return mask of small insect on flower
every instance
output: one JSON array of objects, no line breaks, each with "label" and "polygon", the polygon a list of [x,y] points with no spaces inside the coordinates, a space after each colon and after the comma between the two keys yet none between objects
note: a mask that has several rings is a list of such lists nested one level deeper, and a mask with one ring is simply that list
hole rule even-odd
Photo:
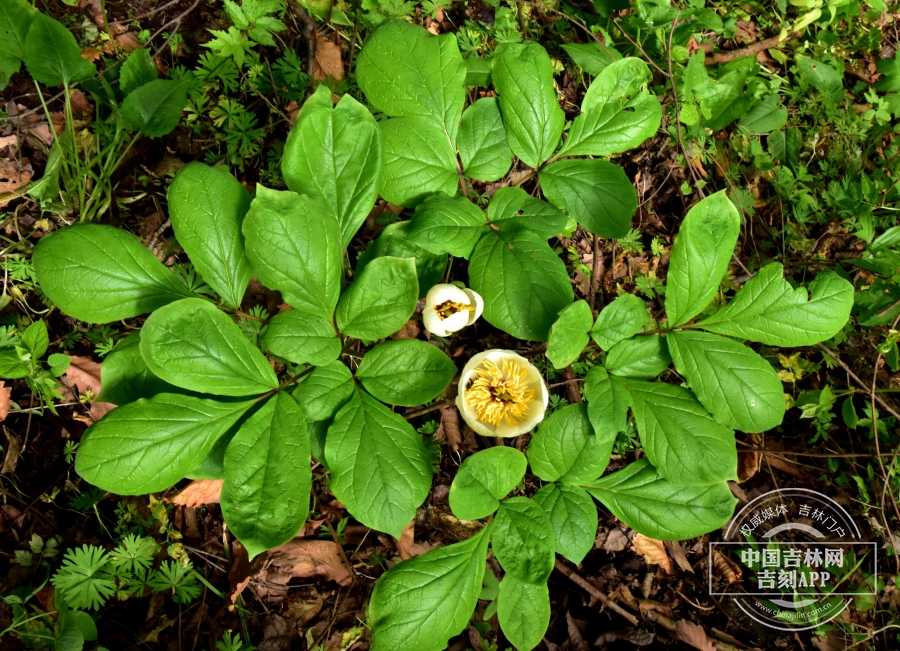
[{"label": "small insect on flower", "polygon": [[477,354],[471,358],[462,372],[457,399],[457,406],[467,424],[477,433],[486,436],[515,437],[530,430],[543,419],[548,404],[549,392],[537,368],[526,359],[511,351],[494,349]]},{"label": "small insect on flower", "polygon": [[483,310],[483,298],[471,289],[461,288],[451,284],[439,284],[432,287],[427,293],[423,313],[423,319],[426,330],[436,336],[445,337],[473,323],[480,317]]}]

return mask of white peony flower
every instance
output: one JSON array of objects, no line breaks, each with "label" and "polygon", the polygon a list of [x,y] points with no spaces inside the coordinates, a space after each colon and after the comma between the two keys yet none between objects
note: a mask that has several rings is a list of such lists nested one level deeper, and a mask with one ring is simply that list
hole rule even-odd
[{"label": "white peony flower", "polygon": [[473,323],[481,316],[483,309],[483,300],[481,296],[472,290],[458,287],[451,284],[439,284],[432,287],[427,293],[423,313],[423,319],[426,330],[436,336],[445,337]]},{"label": "white peony flower", "polygon": [[514,437],[529,431],[544,418],[549,398],[548,390],[537,368],[520,355],[507,350],[493,349],[474,355],[465,366],[458,387],[457,406],[467,424],[477,433],[486,436]]}]

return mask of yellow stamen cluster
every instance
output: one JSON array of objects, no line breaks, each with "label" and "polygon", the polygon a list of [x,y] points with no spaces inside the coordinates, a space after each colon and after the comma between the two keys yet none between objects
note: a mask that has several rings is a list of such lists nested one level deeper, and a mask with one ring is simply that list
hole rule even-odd
[{"label": "yellow stamen cluster", "polygon": [[455,314],[464,311],[470,311],[473,307],[462,303],[450,301],[449,300],[434,306],[434,308],[442,320],[446,319]]},{"label": "yellow stamen cluster", "polygon": [[527,387],[526,380],[527,371],[514,360],[504,359],[502,363],[502,368],[487,359],[474,370],[475,378],[471,383],[465,394],[465,399],[475,410],[479,420],[497,426],[502,419],[510,426],[514,426],[526,418],[530,404],[536,397],[535,391]]}]

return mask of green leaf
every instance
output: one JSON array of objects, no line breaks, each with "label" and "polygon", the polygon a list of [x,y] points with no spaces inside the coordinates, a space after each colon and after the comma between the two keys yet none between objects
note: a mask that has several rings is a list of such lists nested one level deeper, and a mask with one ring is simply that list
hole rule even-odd
[{"label": "green leaf", "polygon": [[463,114],[457,143],[464,172],[468,177],[488,182],[496,181],[506,175],[512,165],[512,153],[508,144],[497,98],[483,98],[470,105]]},{"label": "green leaf", "polygon": [[549,203],[532,197],[519,187],[507,187],[499,189],[493,196],[487,211],[488,218],[496,228],[508,234],[520,230],[527,230],[545,239],[556,236],[566,228],[568,217],[556,207]]},{"label": "green leaf", "polygon": [[740,215],[723,190],[698,202],[688,212],[673,245],[667,279],[666,310],[670,326],[683,325],[700,313],[710,302],[715,295],[731,260],[741,227]]},{"label": "green leaf", "polygon": [[595,434],[588,416],[587,406],[584,402],[565,406],[555,411],[540,424],[529,445],[527,453],[532,472],[544,481],[551,482],[558,481],[563,484],[578,485],[592,481],[603,474],[608,464],[616,435],[601,437]]},{"label": "green leaf", "polygon": [[554,531],[556,551],[573,563],[580,564],[588,553],[593,548],[598,526],[598,516],[596,507],[587,492],[579,487],[562,485],[554,483],[544,486],[532,497],[547,513]]},{"label": "green leaf", "polygon": [[877,63],[877,71],[884,76],[875,83],[875,89],[883,92],[900,91],[900,61],[897,56],[896,51],[893,59],[888,58],[880,59]]},{"label": "green leaf", "polygon": [[466,198],[459,197],[451,198],[438,193],[429,197],[416,208],[415,213],[407,228],[409,240],[421,248],[434,254],[449,254],[457,257],[470,258],[475,245],[485,229],[487,223],[484,214],[479,207]]},{"label": "green leaf", "polygon": [[141,399],[113,410],[86,431],[79,446],[75,468],[79,475],[92,484],[119,495],[139,495],[165,490],[195,469],[206,457],[216,442],[247,410],[254,402],[227,403],[181,395],[161,394],[148,399]]},{"label": "green leaf", "polygon": [[475,520],[486,517],[497,510],[501,500],[522,481],[527,467],[526,456],[513,447],[496,446],[478,452],[466,458],[460,466],[450,488],[449,497],[450,508],[455,516],[461,520]]},{"label": "green leaf", "polygon": [[428,118],[416,117],[386,120],[380,123],[384,161],[380,193],[385,200],[401,206],[414,207],[430,194],[441,193],[451,196],[455,194],[459,179],[455,151],[437,124]]},{"label": "green leaf", "polygon": [[491,83],[491,68],[492,70],[491,60],[476,56],[470,56],[464,60],[466,71],[465,85],[468,87],[475,86],[484,88],[488,88]]},{"label": "green leaf", "polygon": [[781,424],[786,410],[784,391],[778,374],[766,360],[745,345],[718,335],[691,331],[673,331],[668,334],[669,347],[676,368],[685,378],[701,402],[719,422],[742,431],[754,433],[762,432]]},{"label": "green leaf", "polygon": [[605,156],[623,152],[636,147],[655,134],[660,126],[662,113],[660,103],[656,96],[643,89],[651,80],[652,75],[646,63],[636,57],[627,57],[610,64],[595,78],[584,97],[581,107],[582,113],[573,123],[559,155],[571,156],[581,155]]},{"label": "green leaf", "polygon": [[378,257],[369,262],[343,294],[337,307],[336,316],[338,328],[344,335],[370,341],[386,337],[403,327],[415,311],[419,293],[414,258]]},{"label": "green leaf", "polygon": [[158,70],[147,48],[138,48],[130,53],[122,65],[119,80],[119,88],[125,97],[135,90],[148,83],[158,79]]},{"label": "green leaf", "polygon": [[152,138],[162,137],[172,132],[177,126],[187,103],[187,95],[191,82],[189,78],[176,81],[167,79],[152,81],[136,89],[127,96],[122,106],[121,115],[130,124],[146,136]]},{"label": "green leaf", "polygon": [[588,332],[593,324],[593,314],[587,302],[583,300],[579,300],[560,311],[559,316],[550,330],[546,355],[556,369],[563,368],[577,360],[589,342]]},{"label": "green leaf", "polygon": [[177,174],[168,191],[169,213],[177,239],[204,280],[233,308],[239,308],[252,274],[246,255],[242,223],[250,207],[250,194],[224,167],[215,168],[199,163],[190,163]]},{"label": "green leaf", "polygon": [[802,55],[797,55],[795,61],[801,80],[817,89],[824,95],[836,100],[843,92],[843,82],[842,75],[831,66],[812,58]]},{"label": "green leaf", "polygon": [[563,209],[590,232],[604,238],[620,238],[626,236],[631,227],[631,219],[637,209],[637,197],[634,187],[622,168],[610,162],[599,160],[567,160],[553,163],[542,170],[540,174],[541,184],[548,201]]},{"label": "green leaf", "polygon": [[55,353],[48,356],[47,361],[51,373],[54,377],[58,377],[62,375],[67,371],[71,364],[72,358],[64,354]]},{"label": "green leaf", "polygon": [[330,321],[319,314],[311,314],[302,310],[291,310],[280,313],[271,319],[261,340],[261,344],[265,350],[296,364],[310,364],[316,366],[326,365],[338,358],[342,348],[341,341]]},{"label": "green leaf", "polygon": [[[73,35],[58,21],[43,13],[35,12],[26,36],[22,55],[29,73],[37,81],[52,87],[81,81],[93,77],[97,72],[95,66],[81,56],[81,51]],[[13,16],[6,14],[17,33],[24,21],[24,15],[20,10]]]},{"label": "green leaf", "polygon": [[518,581],[513,575],[506,575],[500,585],[497,606],[498,617],[501,628],[508,641],[512,643],[519,651],[529,651],[540,644],[548,628],[551,614],[548,587],[546,583],[535,585]]},{"label": "green leaf", "polygon": [[0,6],[0,54],[11,58],[20,59],[25,59],[26,38],[34,16],[37,12],[33,6],[24,0],[5,0]]},{"label": "green leaf", "polygon": [[614,375],[639,379],[654,379],[668,368],[672,360],[666,344],[666,340],[658,334],[644,336],[638,336],[618,342],[609,350],[605,364],[606,369]]},{"label": "green leaf", "polygon": [[799,164],[799,158],[803,143],[801,134],[799,129],[795,128],[777,130],[767,136],[767,144],[769,152],[775,160],[792,168],[796,168]]},{"label": "green leaf", "polygon": [[732,516],[737,501],[725,482],[708,486],[679,486],[671,483],[662,477],[647,459],[640,459],[586,487],[589,493],[606,506],[617,518],[636,531],[657,540],[687,540],[713,531],[724,525]]},{"label": "green leaf", "polygon": [[50,149],[43,176],[37,181],[32,183],[27,192],[28,196],[34,199],[43,205],[59,199],[60,195],[60,185],[59,180],[63,162],[62,149],[59,139],[56,139]]},{"label": "green leaf", "polygon": [[420,437],[406,419],[390,410],[364,391],[357,389],[351,399],[338,413],[328,431],[325,453],[331,473],[331,488],[336,498],[346,505],[351,514],[364,525],[399,538],[428,494],[431,486],[431,460]]},{"label": "green leaf", "polygon": [[647,457],[661,475],[672,483],[685,486],[706,485],[737,479],[737,452],[733,431],[715,421],[690,391],[682,387],[661,383],[627,381],[635,420]]},{"label": "green leaf", "polygon": [[33,261],[40,286],[53,303],[70,316],[89,323],[106,323],[131,318],[154,310],[179,299],[193,295],[137,238],[123,230],[109,226],[94,224],[80,224],[60,230],[40,238],[33,255]]},{"label": "green leaf", "polygon": [[246,253],[253,271],[267,287],[280,291],[285,301],[293,307],[322,315],[330,319],[340,296],[342,285],[342,248],[340,226],[336,219],[324,212],[320,204],[307,197],[291,192],[275,191],[257,184],[257,193],[244,220],[243,231],[246,241]]},{"label": "green leaf", "polygon": [[508,233],[489,231],[476,245],[468,268],[470,287],[483,297],[485,305],[483,316],[489,323],[520,339],[546,341],[560,310],[573,302],[574,294],[564,263],[539,235],[526,231]]},{"label": "green leaf", "polygon": [[582,68],[585,72],[595,77],[600,74],[612,63],[622,58],[621,54],[613,47],[594,42],[585,44],[563,44],[562,47],[567,53],[575,64]]},{"label": "green leaf", "polygon": [[36,360],[43,356],[47,350],[49,345],[49,338],[46,323],[42,320],[38,320],[29,325],[21,334],[18,342],[30,352],[32,360]]},{"label": "green leaf", "polygon": [[388,225],[375,240],[358,257],[354,275],[359,276],[370,262],[378,257],[414,258],[420,296],[426,294],[429,288],[440,282],[447,265],[447,254],[436,254],[415,244],[410,237],[411,222],[399,222]]},{"label": "green leaf", "polygon": [[0,52],[0,91],[4,90],[7,86],[12,76],[20,70],[22,61],[17,58],[8,56],[4,53]]},{"label": "green leaf", "polygon": [[245,547],[251,560],[261,552],[280,546],[293,538],[305,523],[309,510],[312,475],[310,467],[310,449],[306,422],[301,408],[289,394],[281,392],[271,398],[243,424],[228,446],[224,459],[225,475],[221,495],[222,511],[229,528]]},{"label": "green leaf", "polygon": [[601,310],[590,332],[591,336],[600,347],[606,350],[610,349],[619,342],[633,337],[642,331],[649,318],[647,307],[643,300],[632,294],[626,294],[615,299]]},{"label": "green leaf", "polygon": [[526,497],[513,497],[502,501],[495,518],[492,545],[494,554],[506,573],[525,583],[536,584],[545,583],[553,569],[555,560],[555,537],[549,518],[541,506],[533,500]]},{"label": "green leaf", "polygon": [[466,67],[459,51],[455,34],[435,36],[422,27],[401,21],[389,21],[379,28],[368,38],[359,56],[356,69],[357,81],[371,104],[390,117],[426,117],[444,132],[443,138],[448,144],[454,142],[465,99],[465,87]]},{"label": "green leaf", "polygon": [[343,245],[348,245],[374,206],[381,180],[382,148],[378,125],[368,110],[349,94],[345,94],[333,109],[331,103],[331,92],[324,83],[316,91],[317,100],[308,111],[301,111],[285,145],[282,167],[285,182],[291,190],[318,200],[341,225]]},{"label": "green leaf", "polygon": [[585,379],[584,388],[584,395],[588,402],[588,415],[596,435],[602,440],[610,438],[615,439],[616,435],[626,429],[627,423],[627,411],[631,404],[631,395],[626,385],[620,380],[614,376],[609,375],[606,369],[601,366],[595,366],[590,369]]},{"label": "green leaf", "polygon": [[565,122],[565,115],[559,104],[553,81],[553,66],[545,49],[534,41],[528,41],[521,43],[504,43],[496,48],[492,61],[492,78],[499,97],[500,108],[509,146],[513,153],[527,165],[534,168],[546,161],[557,147]]},{"label": "green leaf", "polygon": [[475,609],[485,573],[488,543],[491,529],[489,525],[472,537],[462,542],[448,545],[399,563],[385,573],[375,585],[367,611],[367,622],[372,631],[372,650],[411,649],[418,651],[442,651],[447,648],[449,639],[465,629]]},{"label": "green leaf", "polygon": [[29,375],[29,368],[26,364],[22,362],[14,348],[0,349],[0,378],[11,379],[18,379],[23,378]]},{"label": "green leaf", "polygon": [[772,263],[759,270],[744,286],[727,305],[697,324],[701,327],[715,333],[738,337],[770,345],[789,347],[813,345],[831,338],[841,330],[849,318],[853,303],[854,292],[852,284],[832,272],[820,273],[809,287],[809,294],[805,288],[794,289],[783,277],[783,266],[779,263]]},{"label": "green leaf", "polygon": [[119,342],[113,351],[105,357],[101,366],[101,393],[96,397],[98,401],[121,405],[136,401],[140,398],[149,398],[161,393],[180,393],[180,389],[159,378],[152,373],[140,353],[140,331],[129,335]]},{"label": "green leaf", "polygon": [[327,365],[316,367],[310,374],[303,377],[292,394],[304,411],[307,421],[312,422],[323,421],[331,419],[353,394],[354,383],[352,374],[343,363],[336,361]]},{"label": "green leaf", "polygon": [[763,134],[778,130],[786,124],[788,116],[787,108],[779,108],[779,95],[769,95],[752,109],[741,117],[738,124],[752,134]]},{"label": "green leaf", "polygon": [[403,406],[415,406],[429,402],[446,389],[457,372],[457,367],[449,357],[435,345],[414,339],[400,339],[379,344],[365,354],[355,375],[373,396],[389,404]]},{"label": "green leaf", "polygon": [[151,371],[160,378],[177,386],[195,391],[220,395],[241,396],[264,393],[278,387],[277,377],[264,355],[254,347],[230,317],[207,301],[200,299],[184,299],[157,310],[146,320],[141,332],[141,353]]}]

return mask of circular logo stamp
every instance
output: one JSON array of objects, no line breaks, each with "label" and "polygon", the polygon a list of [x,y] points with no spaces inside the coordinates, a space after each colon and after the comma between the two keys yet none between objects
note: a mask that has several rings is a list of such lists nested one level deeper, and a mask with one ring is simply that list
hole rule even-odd
[{"label": "circular logo stamp", "polygon": [[778,630],[809,630],[833,619],[844,611],[855,597],[873,597],[873,587],[877,581],[877,543],[863,541],[859,528],[844,508],[827,496],[812,490],[793,488],[772,491],[759,496],[741,509],[727,526],[722,542],[709,542],[710,595],[731,596],[740,610],[759,623]]}]

